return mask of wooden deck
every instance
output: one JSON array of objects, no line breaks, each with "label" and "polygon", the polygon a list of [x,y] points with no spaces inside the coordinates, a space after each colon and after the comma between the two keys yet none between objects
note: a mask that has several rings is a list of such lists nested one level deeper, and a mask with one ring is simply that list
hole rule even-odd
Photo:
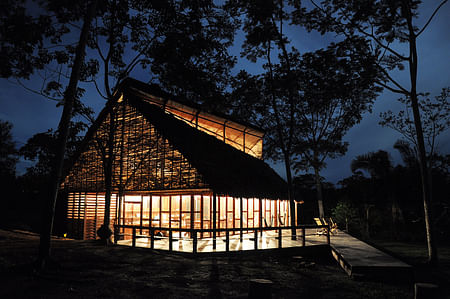
[{"label": "wooden deck", "polygon": [[[211,238],[198,239],[197,244],[197,254],[205,253],[224,252],[226,251],[226,246],[225,237],[216,237],[216,249],[213,248],[213,239]],[[239,235],[230,236],[230,240],[229,251],[248,251],[255,250],[254,233],[249,234],[244,234],[242,242],[240,242]],[[274,249],[279,248],[278,237],[277,231],[264,231],[262,235],[258,232],[257,250]],[[317,235],[316,233],[317,229],[306,229],[305,246],[326,245],[327,243],[327,239],[326,235]],[[178,252],[193,253],[193,243],[191,239],[178,239],[174,238],[172,242],[172,250]],[[303,247],[303,242],[301,237],[296,240],[291,240],[290,233],[283,232],[281,248]],[[159,250],[169,250],[169,238],[163,238],[154,241],[154,249]],[[150,248],[150,238],[146,237],[136,238],[136,247]],[[132,246],[132,240],[122,240],[117,242],[117,244]],[[298,230],[298,236],[301,236],[301,231],[302,230]]]},{"label": "wooden deck", "polygon": [[333,256],[344,270],[352,277],[359,278],[369,277],[373,279],[386,280],[404,280],[408,281],[413,279],[413,267],[397,259],[342,231],[338,231],[337,234],[331,235],[330,241],[331,252]]},{"label": "wooden deck", "polygon": [[[386,280],[391,280],[395,279],[408,280],[412,279],[413,274],[413,270],[411,266],[397,259],[342,231],[338,231],[330,236],[330,245],[331,253],[342,268],[346,271],[349,276],[356,278],[366,278]],[[298,237],[298,240],[291,240],[290,235],[287,231],[282,234],[282,249],[300,247],[327,246],[327,235],[317,235],[317,229],[306,229],[305,240],[304,246],[302,238]],[[217,237],[216,242],[216,249],[213,248],[213,242],[212,238],[199,239],[197,243],[197,254],[226,253],[225,237]],[[241,243],[239,239],[239,235],[230,236],[229,252],[248,251],[255,251],[254,233],[244,235]],[[279,249],[278,235],[276,231],[264,231],[262,235],[258,232],[257,250]],[[178,239],[174,238],[172,241],[172,251],[176,252],[193,253],[192,239]],[[163,238],[154,241],[154,249],[159,250],[169,250],[169,242],[168,238]],[[150,238],[136,238],[136,247],[150,248]],[[117,241],[117,244],[131,246],[133,242],[130,240]],[[302,236],[299,229],[298,236]]]}]

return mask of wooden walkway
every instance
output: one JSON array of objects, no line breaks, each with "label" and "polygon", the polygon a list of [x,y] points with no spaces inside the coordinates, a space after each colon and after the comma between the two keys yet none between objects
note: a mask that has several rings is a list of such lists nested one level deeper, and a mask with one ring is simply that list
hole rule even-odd
[{"label": "wooden walkway", "polygon": [[[413,270],[411,266],[393,257],[342,231],[336,233],[331,235],[330,244],[331,253],[338,263],[347,273],[350,276],[357,279],[362,278],[389,280],[397,279],[408,280],[412,279],[413,274]],[[258,232],[258,239],[257,250],[277,249],[282,250],[287,248],[322,246],[327,246],[327,239],[326,235],[317,235],[317,229],[306,229],[305,246],[301,238],[297,240],[291,240],[289,232],[283,233],[282,242],[282,249],[278,249],[278,240],[276,231],[264,231],[262,236]],[[197,245],[197,254],[224,253],[226,250],[225,237],[217,237],[216,248],[213,250],[213,242],[212,238],[199,239]],[[255,244],[253,234],[244,234],[243,242],[240,242],[239,235],[230,236],[229,252],[248,251],[255,251]],[[192,240],[188,239],[174,239],[172,242],[172,251],[177,252],[192,253]],[[154,249],[159,250],[169,250],[169,240],[166,238],[154,240]],[[150,242],[149,238],[136,238],[136,247],[150,248]],[[132,246],[132,240],[121,240],[117,244]],[[297,233],[300,237],[301,232]]]},{"label": "wooden walkway", "polygon": [[402,280],[409,281],[413,279],[413,267],[397,259],[342,231],[339,231],[335,234],[331,235],[331,241],[330,245],[332,254],[342,268],[346,271],[348,275],[357,278],[368,278],[382,280]]}]

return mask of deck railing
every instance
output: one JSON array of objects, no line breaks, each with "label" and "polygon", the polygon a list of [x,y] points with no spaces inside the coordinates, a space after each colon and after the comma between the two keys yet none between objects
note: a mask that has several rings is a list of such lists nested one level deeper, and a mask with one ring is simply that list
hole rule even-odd
[{"label": "deck railing", "polygon": [[[239,232],[239,238],[240,242],[243,242],[243,230],[249,233],[253,232],[253,238],[249,239],[254,242],[254,249],[258,251],[258,232],[262,235],[263,231],[277,231],[277,248],[282,248],[283,231],[287,231],[291,232],[295,228],[295,235],[284,236],[296,241],[300,237],[302,241],[302,246],[305,246],[306,242],[306,229],[321,229],[325,235],[327,240],[327,244],[330,245],[330,227],[326,225],[313,225],[284,226],[282,227],[272,227],[240,228],[227,228],[205,229],[172,228],[162,227],[152,227],[136,225],[114,225],[114,242],[116,245],[121,236],[125,236],[128,234],[120,233],[120,229],[131,229],[132,233],[127,235],[131,237],[132,247],[136,247],[136,239],[141,238],[150,238],[150,248],[154,250],[155,244],[155,240],[168,239],[169,247],[169,251],[173,251],[173,233],[190,233],[190,238],[183,237],[182,239],[192,240],[192,252],[197,254],[198,234],[211,233],[212,239],[213,250],[217,249],[217,233],[225,232],[225,250],[226,252],[230,251],[230,232]],[[168,236],[157,236],[154,232],[168,232]],[[142,231],[146,230],[150,233],[147,235],[142,235]],[[301,230],[301,235],[297,235],[297,230]],[[137,234],[138,230],[141,234]]]}]

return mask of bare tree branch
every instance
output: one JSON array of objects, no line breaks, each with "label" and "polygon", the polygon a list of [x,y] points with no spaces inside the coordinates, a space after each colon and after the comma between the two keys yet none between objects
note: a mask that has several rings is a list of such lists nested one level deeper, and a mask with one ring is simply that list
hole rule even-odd
[{"label": "bare tree branch", "polygon": [[438,11],[442,6],[448,2],[448,0],[445,0],[440,3],[440,4],[435,10],[426,23],[422,29],[416,34],[415,33],[415,37],[417,37],[425,30],[432,20]]}]

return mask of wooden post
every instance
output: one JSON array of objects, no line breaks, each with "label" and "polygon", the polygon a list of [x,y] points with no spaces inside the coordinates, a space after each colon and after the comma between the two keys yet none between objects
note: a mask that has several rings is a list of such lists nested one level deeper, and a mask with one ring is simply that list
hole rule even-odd
[{"label": "wooden post", "polygon": [[254,231],[254,249],[257,250],[258,248],[258,233],[256,228]]},{"label": "wooden post", "polygon": [[114,244],[117,245],[118,237],[118,229],[117,225],[114,225]]},{"label": "wooden post", "polygon": [[[201,223],[200,228],[203,229],[204,229],[204,220],[203,216],[204,218],[203,212],[204,214],[204,201],[203,194],[201,195],[200,210],[200,221]],[[200,236],[200,238],[203,238],[203,231],[201,231]]]},{"label": "wooden post", "polygon": [[140,210],[140,235],[142,235],[143,231],[142,233],[143,219],[143,204],[144,196],[142,195],[141,194]]},{"label": "wooden post", "polygon": [[216,221],[217,215],[216,200],[216,194],[214,191],[213,196],[213,249],[216,249]]},{"label": "wooden post", "polygon": [[192,230],[191,234],[193,238],[193,253],[196,254],[197,252],[197,232],[196,230]]},{"label": "wooden post", "polygon": [[134,226],[132,229],[132,247],[135,247],[136,245],[136,229]]},{"label": "wooden post", "polygon": [[[195,207],[194,202],[194,195],[191,195],[190,210],[190,227],[192,231],[194,228],[194,218],[195,214],[194,211]],[[182,211],[182,207],[180,205],[180,211]],[[180,223],[180,229],[181,227],[181,222]],[[181,220],[181,216],[180,219]]]},{"label": "wooden post", "polygon": [[230,231],[226,230],[226,252],[229,252],[229,232]]},{"label": "wooden post", "polygon": [[172,234],[172,229],[169,229],[169,251],[172,251],[172,246],[173,248],[172,241],[173,241]]},{"label": "wooden post", "polygon": [[282,248],[282,230],[280,227],[278,230],[278,248]]},{"label": "wooden post", "polygon": [[327,229],[327,235],[326,233],[327,239],[327,244],[330,245],[330,227],[328,224]]},{"label": "wooden post", "polygon": [[261,229],[261,238],[263,235],[263,217],[262,200],[264,200],[260,198],[259,201],[259,225]]},{"label": "wooden post", "polygon": [[240,241],[242,244],[243,240],[243,200],[241,196],[240,198]]},{"label": "wooden post", "polygon": [[306,242],[306,240],[305,227],[302,227],[302,246],[305,246]]},{"label": "wooden post", "polygon": [[150,245],[151,249],[154,249],[154,228],[152,228],[154,227],[150,228]]}]

